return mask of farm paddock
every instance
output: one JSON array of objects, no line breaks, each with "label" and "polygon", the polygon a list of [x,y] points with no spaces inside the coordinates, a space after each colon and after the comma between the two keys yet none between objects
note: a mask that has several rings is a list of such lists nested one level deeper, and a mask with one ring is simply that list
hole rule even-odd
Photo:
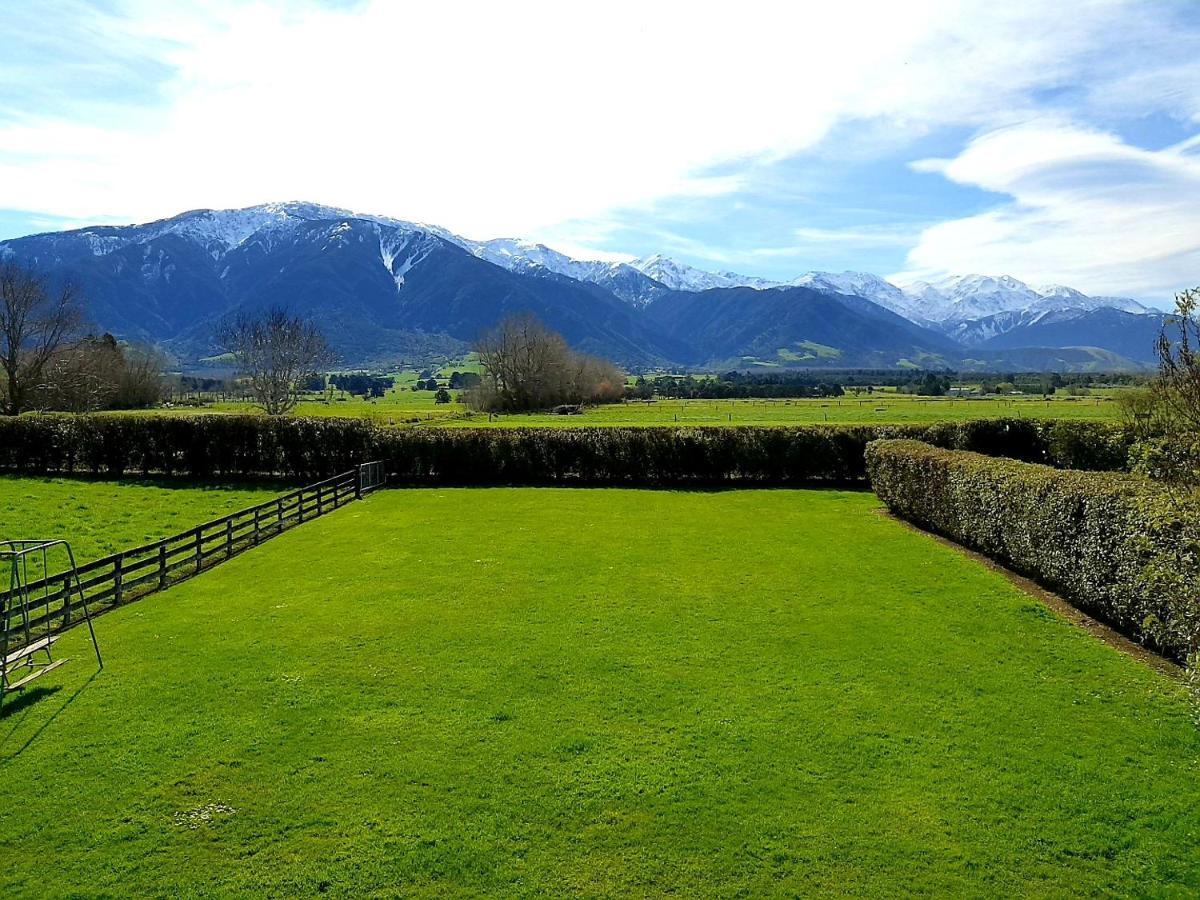
[{"label": "farm paddock", "polygon": [[565,489],[418,489],[385,491],[290,532],[190,581],[97,619],[106,668],[97,674],[77,628],[59,642],[71,662],[7,703],[0,725],[0,877],[5,896],[170,894],[197,895],[519,895],[1008,894],[1139,893],[1186,896],[1200,890],[1200,790],[1194,775],[1200,743],[1181,684],[1078,629],[980,563],[882,516],[871,493],[812,490],[692,492]]},{"label": "farm paddock", "polygon": [[267,500],[284,488],[272,483],[204,483],[165,478],[155,479],[96,480],[84,477],[26,477],[0,473],[0,540],[43,535],[46,531],[71,540],[77,559],[82,563],[162,537]]}]

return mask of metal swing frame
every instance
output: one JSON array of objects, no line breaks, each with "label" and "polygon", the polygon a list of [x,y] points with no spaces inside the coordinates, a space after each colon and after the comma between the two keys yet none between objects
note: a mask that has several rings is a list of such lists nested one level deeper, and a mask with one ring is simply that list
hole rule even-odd
[{"label": "metal swing frame", "polygon": [[[69,611],[73,594],[78,596],[99,666],[103,669],[103,661],[98,645],[86,596],[79,578],[73,551],[67,541],[56,539],[0,540],[0,578],[6,566],[10,575],[7,593],[0,593],[0,696],[23,688],[30,682],[68,661],[64,658],[54,659],[51,649],[58,636],[52,625],[52,601],[60,599],[51,595],[50,586],[52,581],[64,583],[61,599],[63,611]],[[58,548],[64,549],[70,569],[52,576],[49,569],[50,551]],[[39,558],[41,563],[41,578],[31,583],[29,577],[29,562]],[[35,631],[31,622],[39,608],[44,611]]]}]

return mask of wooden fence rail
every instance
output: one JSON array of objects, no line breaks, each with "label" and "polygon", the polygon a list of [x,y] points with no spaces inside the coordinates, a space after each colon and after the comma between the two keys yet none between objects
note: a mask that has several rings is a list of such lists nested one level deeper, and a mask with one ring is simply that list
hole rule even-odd
[{"label": "wooden fence rail", "polygon": [[[58,633],[82,621],[82,592],[93,615],[163,589],[210,568],[293,527],[326,514],[383,486],[383,463],[371,462],[323,481],[294,490],[266,502],[202,524],[181,533],[78,566],[78,587],[70,572],[61,572],[27,584],[30,607],[29,628]],[[0,591],[0,608],[6,608],[10,599],[8,590]]]}]

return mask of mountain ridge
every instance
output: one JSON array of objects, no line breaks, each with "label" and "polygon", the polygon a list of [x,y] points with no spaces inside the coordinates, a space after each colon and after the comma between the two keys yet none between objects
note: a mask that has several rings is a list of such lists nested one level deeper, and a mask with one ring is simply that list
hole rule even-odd
[{"label": "mountain ridge", "polygon": [[[1138,314],[1155,314],[1160,312],[1132,298],[1112,296],[1091,296],[1064,285],[1053,284],[1036,288],[1008,275],[994,276],[974,274],[951,276],[936,282],[916,281],[904,288],[872,273],[847,270],[840,273],[812,270],[789,281],[778,281],[726,271],[711,272],[678,262],[659,254],[622,263],[578,261],[542,245],[529,245],[553,255],[534,256],[511,251],[504,256],[491,259],[499,265],[513,267],[541,265],[574,277],[606,284],[616,269],[635,269],[669,290],[697,292],[719,288],[748,287],[763,290],[802,286],[868,299],[916,323],[937,328],[948,334],[972,332],[960,325],[1002,313],[1035,312],[1069,309],[1090,310],[1108,307]],[[653,301],[657,295],[648,292],[628,299],[642,305]]]},{"label": "mountain ridge", "polygon": [[966,359],[1039,349],[1031,341],[1088,348],[1093,336],[1130,366],[1147,363],[1152,349],[1131,353],[1161,317],[1129,298],[1091,297],[1059,284],[1037,289],[1007,276],[970,275],[902,288],[868,272],[809,272],[785,283],[729,272],[707,272],[660,255],[625,261],[578,260],[538,243],[512,238],[476,242],[435,226],[292,200],[232,210],[197,209],[144,224],[95,226],[1,241],[0,257],[13,257],[83,284],[96,324],[125,336],[162,342],[182,353],[201,353],[216,321],[234,310],[278,301],[320,319],[345,358],[358,361],[419,352],[458,352],[505,312],[532,311],[580,347],[638,367],[669,364],[841,365],[955,365]]}]

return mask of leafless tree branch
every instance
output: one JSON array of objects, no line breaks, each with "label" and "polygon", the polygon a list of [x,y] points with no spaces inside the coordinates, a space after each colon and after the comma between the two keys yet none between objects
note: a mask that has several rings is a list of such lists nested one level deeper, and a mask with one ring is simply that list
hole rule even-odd
[{"label": "leafless tree branch", "polygon": [[240,374],[246,378],[255,401],[268,415],[279,415],[292,411],[298,401],[300,383],[334,362],[334,355],[320,329],[310,321],[290,314],[283,307],[272,307],[257,313],[244,312],[235,315],[217,327],[216,338],[219,346],[234,356]]}]

